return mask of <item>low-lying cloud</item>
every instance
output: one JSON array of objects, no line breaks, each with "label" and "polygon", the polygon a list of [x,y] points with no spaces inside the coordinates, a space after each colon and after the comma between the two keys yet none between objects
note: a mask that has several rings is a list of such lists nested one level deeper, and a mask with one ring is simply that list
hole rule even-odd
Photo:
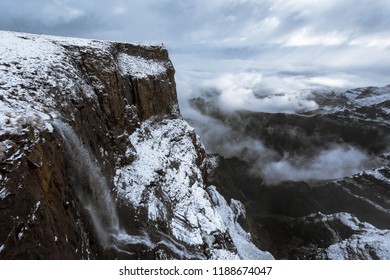
[{"label": "low-lying cloud", "polygon": [[[261,139],[248,136],[244,130],[237,131],[223,121],[223,117],[216,118],[212,116],[216,109],[228,116],[238,110],[249,110],[258,112],[277,113],[297,113],[318,108],[317,104],[313,101],[310,92],[291,92],[279,93],[262,87],[263,78],[255,73],[242,73],[238,75],[224,75],[204,83],[210,88],[197,92],[207,103],[201,110],[190,106],[184,107],[185,116],[196,130],[209,153],[217,153],[227,158],[236,157],[250,164],[250,174],[262,178],[267,185],[274,185],[287,180],[300,181],[327,180],[336,179],[352,175],[372,167],[372,163],[369,156],[363,151],[350,145],[327,143],[315,153],[315,147],[311,147],[302,154],[290,154],[286,151],[282,154],[265,145]],[[293,127],[284,133],[296,133]],[[234,119],[239,122],[244,121],[239,118]],[[237,123],[236,128],[241,126]]]},{"label": "low-lying cloud", "polygon": [[310,100],[311,96],[310,92],[306,91],[292,91],[287,89],[279,92],[274,89],[267,88],[262,82],[262,75],[255,72],[242,72],[235,74],[224,74],[212,80],[207,80],[204,84],[208,87],[213,88],[219,93],[215,103],[221,110],[226,111],[248,110],[255,112],[266,112],[273,113],[277,112],[286,113],[292,113],[313,110],[319,108],[315,101]]},{"label": "low-lying cloud", "polygon": [[369,156],[364,152],[357,148],[349,145],[344,145],[338,144],[324,150],[320,150],[315,154],[290,155],[286,153],[282,156],[275,151],[265,146],[262,141],[239,132],[235,131],[218,120],[200,114],[193,110],[190,122],[195,128],[206,148],[209,153],[217,153],[227,158],[236,157],[243,160],[251,165],[250,172],[251,175],[261,177],[267,185],[274,185],[287,180],[300,181],[327,180],[337,179],[355,174],[372,167],[372,163]]},{"label": "low-lying cloud", "polygon": [[336,146],[334,148],[322,151],[317,155],[311,158],[307,158],[303,156],[292,158],[287,157],[279,161],[271,162],[266,164],[262,163],[254,166],[252,172],[261,174],[267,184],[275,184],[282,181],[291,180],[297,181],[322,180],[336,179],[355,174],[367,168],[368,160],[368,156],[363,152],[356,148],[349,146]]}]

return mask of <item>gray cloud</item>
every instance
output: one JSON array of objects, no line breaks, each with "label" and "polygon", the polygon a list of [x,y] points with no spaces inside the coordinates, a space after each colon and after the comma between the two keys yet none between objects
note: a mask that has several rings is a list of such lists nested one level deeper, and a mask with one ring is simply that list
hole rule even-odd
[{"label": "gray cloud", "polygon": [[[281,154],[270,148],[265,146],[262,141],[245,134],[245,132],[234,131],[231,127],[214,118],[201,114],[197,111],[192,109],[188,109],[188,115],[190,122],[201,136],[202,142],[206,144],[208,153],[217,153],[227,158],[237,157],[245,161],[251,165],[250,173],[256,177],[261,177],[267,185],[274,185],[287,180],[302,181],[339,179],[345,176],[350,176],[375,166],[378,162],[372,160],[368,154],[360,149],[350,145],[329,143],[329,148],[319,148],[314,154],[309,152],[300,155],[285,153]],[[293,128],[290,133],[294,133]]]},{"label": "gray cloud", "polygon": [[[341,89],[372,85],[382,86],[389,84],[388,75],[390,71],[390,0],[342,0],[300,0],[215,0],[211,1],[195,0],[190,1],[182,0],[87,0],[83,1],[73,0],[1,0],[0,5],[0,29],[7,30],[102,39],[159,44],[163,42],[168,48],[176,69],[179,100],[184,117],[196,120],[196,127],[209,149],[230,156],[262,155],[273,169],[269,173],[279,177],[278,168],[283,165],[306,178],[311,170],[294,168],[290,159],[271,160],[274,152],[265,149],[260,141],[237,135],[230,135],[226,127],[199,114],[188,106],[188,99],[198,96],[206,87],[217,89],[220,93],[216,100],[220,108],[232,110],[243,109],[271,112],[292,112],[315,108],[308,91],[315,89]],[[333,150],[327,151],[310,160],[320,165],[327,155],[339,154],[356,158],[359,165],[362,155],[357,151],[337,147]],[[358,168],[354,165],[351,170]],[[262,99],[257,98],[260,93]]]},{"label": "gray cloud", "polygon": [[257,174],[261,174],[267,184],[276,184],[282,181],[289,180],[302,180],[306,181],[311,180],[322,180],[337,179],[359,173],[360,172],[368,168],[372,168],[368,155],[360,150],[350,146],[342,146],[338,145],[330,149],[322,151],[315,156],[310,158],[304,156],[287,158],[280,160],[266,163],[262,162],[258,162],[252,166],[252,173]]},{"label": "gray cloud", "polygon": [[[124,40],[133,40],[154,41],[163,39],[171,42],[173,46],[190,46],[198,43],[207,48],[256,47],[260,45],[284,45],[295,35],[297,36],[307,29],[307,35],[318,39],[317,44],[326,43],[324,39],[344,38],[339,43],[344,44],[366,35],[382,35],[387,32],[390,21],[388,16],[390,8],[388,1],[384,0],[370,1],[366,0],[360,1],[358,6],[354,0],[339,1],[333,0],[307,1],[277,0],[218,0],[205,2],[201,0],[188,1],[180,0],[136,0],[132,1],[110,0],[87,0],[83,1],[69,0],[44,1],[30,0],[13,1],[7,0],[0,3],[1,27],[13,27],[22,31],[32,31],[38,27],[45,27],[48,31],[57,32],[61,30],[66,33],[72,22],[78,22],[84,36],[88,36],[92,33],[103,39],[110,39],[107,29],[112,31],[112,35]],[[99,23],[93,27],[92,22]],[[29,23],[34,23],[32,27]]]}]

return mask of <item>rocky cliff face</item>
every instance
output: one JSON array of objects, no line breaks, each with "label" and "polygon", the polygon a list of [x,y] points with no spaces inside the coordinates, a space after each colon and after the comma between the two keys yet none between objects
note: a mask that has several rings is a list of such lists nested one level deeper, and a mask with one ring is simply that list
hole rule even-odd
[{"label": "rocky cliff face", "polygon": [[5,259],[101,259],[114,258],[201,259],[272,258],[271,254],[259,250],[251,241],[250,235],[237,222],[238,217],[246,214],[241,202],[233,200],[228,204],[215,188],[206,186],[208,161],[204,149],[193,129],[180,116],[177,101],[173,68],[165,48],[157,46],[146,46],[5,32],[0,32],[0,258]]}]

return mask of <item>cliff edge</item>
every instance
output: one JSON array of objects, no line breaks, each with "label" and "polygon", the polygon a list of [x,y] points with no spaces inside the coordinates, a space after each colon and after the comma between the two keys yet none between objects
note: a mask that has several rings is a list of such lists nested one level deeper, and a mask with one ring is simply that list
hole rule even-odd
[{"label": "cliff edge", "polygon": [[207,186],[207,166],[211,164],[193,128],[181,119],[177,101],[174,70],[166,49],[160,46],[151,46],[6,32],[0,32],[0,259],[111,259],[115,258],[134,259],[256,259],[273,258],[269,253],[259,250],[251,241],[250,235],[237,222],[240,216],[246,216],[242,203],[233,199],[228,203],[213,186]]}]

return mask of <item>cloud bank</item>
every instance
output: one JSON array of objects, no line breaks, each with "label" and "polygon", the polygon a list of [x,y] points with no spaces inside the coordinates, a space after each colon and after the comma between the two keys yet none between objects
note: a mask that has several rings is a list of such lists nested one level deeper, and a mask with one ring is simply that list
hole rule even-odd
[{"label": "cloud bank", "polygon": [[214,79],[204,81],[205,88],[213,88],[219,93],[214,103],[218,106],[220,110],[226,111],[247,110],[258,112],[267,112],[272,113],[276,112],[291,113],[314,110],[318,108],[317,104],[312,100],[310,100],[311,94],[307,91],[295,91],[287,89],[278,91],[274,88],[268,88],[262,85],[262,76],[255,72],[243,72],[235,74],[224,74]]}]

